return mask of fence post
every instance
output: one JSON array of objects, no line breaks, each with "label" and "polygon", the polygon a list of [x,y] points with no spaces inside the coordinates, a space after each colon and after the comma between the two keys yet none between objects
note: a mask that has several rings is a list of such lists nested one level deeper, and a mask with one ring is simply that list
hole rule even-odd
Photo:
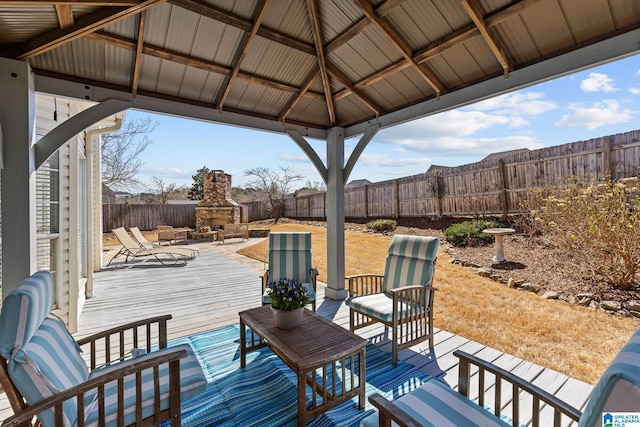
[{"label": "fence post", "polygon": [[440,178],[439,173],[437,170],[435,173],[435,186],[436,208],[436,212],[438,217],[441,218],[442,216],[442,196],[444,196],[440,194]]},{"label": "fence post", "polygon": [[604,139],[603,163],[603,167],[604,177],[609,179],[613,179],[611,171],[611,141],[609,136],[605,136]]},{"label": "fence post", "polygon": [[502,216],[505,220],[508,216],[509,210],[508,202],[507,193],[506,172],[505,165],[503,158],[498,158],[498,174],[500,193],[500,200],[502,207]]},{"label": "fence post", "polygon": [[399,184],[399,179],[396,179],[395,182],[396,204],[395,209],[396,213],[395,217],[398,218],[399,218],[400,214],[400,203]]},{"label": "fence post", "polygon": [[369,192],[369,187],[367,183],[364,187],[364,192],[365,192],[364,196],[365,210],[365,219],[368,219],[369,217],[369,196],[368,198]]}]

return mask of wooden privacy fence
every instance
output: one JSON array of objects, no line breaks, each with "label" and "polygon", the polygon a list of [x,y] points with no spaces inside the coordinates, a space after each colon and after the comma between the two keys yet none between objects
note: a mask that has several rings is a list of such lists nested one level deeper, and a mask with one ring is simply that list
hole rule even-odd
[{"label": "wooden privacy fence", "polygon": [[169,204],[165,205],[159,204],[103,204],[103,230],[106,232],[118,227],[124,227],[128,229],[131,227],[137,227],[143,230],[152,230],[156,229],[158,225],[170,225],[176,227],[195,227],[195,204]]},{"label": "wooden privacy fence", "polygon": [[[103,230],[106,232],[118,227],[137,227],[143,230],[152,230],[156,229],[158,225],[170,225],[176,227],[186,227],[195,228],[195,204],[103,204]],[[265,203],[259,202],[249,202],[241,205],[242,208],[246,213],[249,222],[270,218],[270,214]]]},{"label": "wooden privacy fence", "polygon": [[[422,174],[345,189],[345,217],[350,218],[387,218],[435,216],[493,215],[504,216],[522,211],[522,202],[527,199],[528,189],[574,178],[582,181],[601,180],[607,176],[616,179],[639,175],[640,169],[640,130],[531,151],[521,150],[493,155],[479,162],[456,167],[433,167],[433,171]],[[319,219],[326,219],[326,193],[316,194],[286,199],[285,217]]]}]

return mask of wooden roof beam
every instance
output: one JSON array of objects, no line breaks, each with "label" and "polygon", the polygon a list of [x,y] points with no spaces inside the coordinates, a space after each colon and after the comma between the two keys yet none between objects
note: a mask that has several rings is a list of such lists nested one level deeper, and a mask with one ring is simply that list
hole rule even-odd
[{"label": "wooden roof beam", "polygon": [[350,92],[354,95],[370,109],[376,114],[376,117],[382,116],[385,112],[384,108],[381,107],[371,100],[357,88],[341,73],[336,69],[329,64],[327,64],[327,69],[330,74],[344,86]]},{"label": "wooden roof beam", "polygon": [[234,81],[239,73],[240,67],[253,41],[265,15],[271,0],[260,0],[257,6],[257,12],[252,26],[248,34],[246,35],[242,44],[239,48],[234,61],[231,72],[223,88],[222,89],[218,104],[218,108],[222,113],[223,106],[229,94]]},{"label": "wooden roof beam", "polygon": [[319,68],[316,68],[308,77],[298,92],[289,103],[285,108],[278,118],[279,121],[284,122],[286,118],[297,104],[307,92],[311,86],[314,80],[316,79],[320,72]]},{"label": "wooden roof beam", "polygon": [[307,7],[315,45],[317,59],[322,80],[329,118],[331,125],[335,127],[336,121],[336,116],[326,64],[318,15],[315,0],[307,0]]},{"label": "wooden roof beam", "polygon": [[[143,54],[210,72],[227,76],[231,74],[231,69],[225,66],[206,61],[159,47],[148,44],[144,44],[142,50]],[[85,38],[129,50],[136,50],[137,46],[136,41],[119,36],[113,35],[98,31],[98,32],[86,35]],[[297,93],[300,88],[270,80],[251,74],[239,72],[238,78],[267,87],[288,92]],[[321,93],[307,91],[305,96],[316,98],[325,98]]]},{"label": "wooden roof beam", "polygon": [[55,7],[56,12],[60,27],[62,29],[66,28],[74,24],[74,20],[73,13],[70,5],[56,4]]},{"label": "wooden roof beam", "polygon": [[136,45],[133,69],[132,78],[132,96],[136,98],[140,72],[141,60],[144,44],[144,34],[146,21],[147,11],[143,11],[140,15],[138,23],[137,36],[137,41]]},{"label": "wooden roof beam", "polygon": [[[362,32],[373,23],[365,16],[325,46],[325,53],[328,55],[336,50],[354,37]],[[382,18],[388,14],[396,7],[400,5],[405,0],[388,0],[375,9],[375,14],[381,18]]]},{"label": "wooden roof beam", "polygon": [[367,0],[355,0],[365,14],[381,32],[396,48],[403,55],[405,59],[412,62],[417,68],[423,79],[435,90],[437,97],[447,92],[445,88],[425,66],[414,62],[413,57],[413,53],[407,44],[393,28],[385,21],[377,15]]},{"label": "wooden roof beam", "polygon": [[[175,5],[212,19],[245,31],[250,31],[253,25],[251,21],[235,15],[200,1],[192,0],[168,0]],[[315,50],[314,46],[302,41],[294,39],[286,35],[261,26],[257,31],[257,35],[266,39],[279,43],[308,54],[315,55]]]},{"label": "wooden roof beam", "polygon": [[507,79],[512,68],[511,64],[509,62],[503,49],[494,38],[490,32],[488,27],[483,20],[483,16],[479,7],[475,0],[462,0],[462,5],[475,24],[487,44],[502,66],[505,78]]},{"label": "wooden roof beam", "polygon": [[74,40],[103,28],[109,25],[137,14],[166,0],[145,0],[131,7],[106,7],[98,9],[94,12],[80,18],[72,25],[66,28],[53,30],[34,37],[23,43],[0,52],[0,56],[21,60],[25,60],[40,55]]},{"label": "wooden roof beam", "polygon": [[105,6],[134,6],[141,2],[138,0],[0,0],[0,5],[18,5],[25,6],[23,5],[34,6],[50,5],[57,6],[94,6],[98,7]]}]

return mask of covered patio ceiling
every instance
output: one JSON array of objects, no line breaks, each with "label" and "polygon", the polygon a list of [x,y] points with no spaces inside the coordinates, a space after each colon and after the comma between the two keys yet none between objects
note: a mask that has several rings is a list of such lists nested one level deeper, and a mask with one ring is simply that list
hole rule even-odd
[{"label": "covered patio ceiling", "polygon": [[278,132],[298,131],[301,135],[325,139],[329,128],[342,127],[346,138],[363,133],[374,123],[379,129],[456,107],[597,64],[637,53],[640,49],[640,2],[636,0],[222,0],[0,0],[0,57],[28,61],[35,73],[36,91],[99,102],[111,99],[126,101],[130,107]]}]

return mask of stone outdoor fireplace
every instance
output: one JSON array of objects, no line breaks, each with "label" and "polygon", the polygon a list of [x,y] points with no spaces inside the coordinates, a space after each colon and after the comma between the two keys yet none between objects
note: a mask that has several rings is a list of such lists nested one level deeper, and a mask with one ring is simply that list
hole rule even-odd
[{"label": "stone outdoor fireplace", "polygon": [[221,170],[215,170],[210,173],[203,174],[203,200],[197,204],[195,209],[196,215],[196,227],[202,227],[209,226],[215,229],[225,224],[234,223],[240,223],[240,207],[236,202],[231,199],[231,175],[226,174]]}]

